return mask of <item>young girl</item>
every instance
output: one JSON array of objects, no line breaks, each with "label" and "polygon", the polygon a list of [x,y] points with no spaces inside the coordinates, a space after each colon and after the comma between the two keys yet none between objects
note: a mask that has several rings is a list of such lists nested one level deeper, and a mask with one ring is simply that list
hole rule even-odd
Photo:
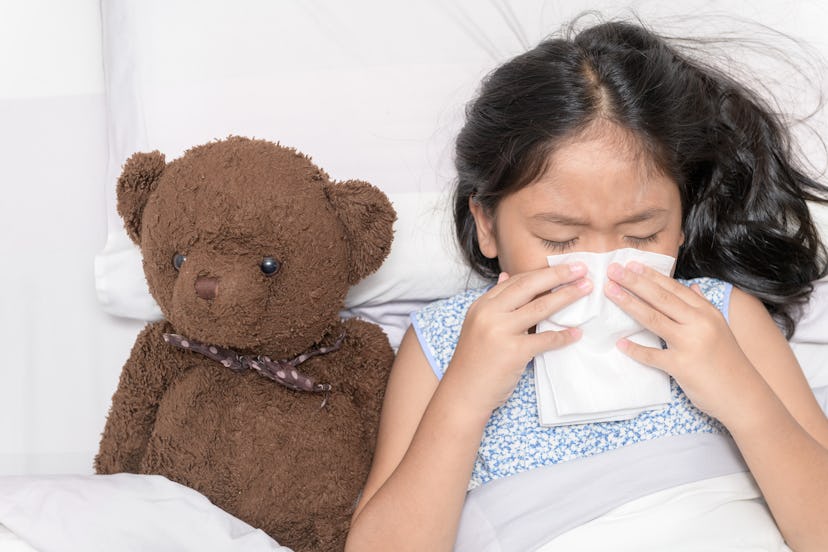
[{"label": "young girl", "polygon": [[[808,299],[812,281],[826,275],[825,252],[808,212],[806,200],[825,201],[826,188],[804,175],[794,163],[787,130],[758,97],[727,76],[681,55],[666,41],[638,25],[612,21],[587,28],[570,39],[552,38],[495,70],[484,83],[456,143],[455,221],[460,244],[473,268],[497,283],[434,304],[412,316],[413,324],[403,339],[388,385],[373,467],[355,512],[347,550],[452,550],[468,489],[535,470],[559,469],[629,449],[670,442],[671,436],[715,435],[734,440],[787,544],[797,551],[828,549],[828,425],[786,341],[794,329],[796,307]],[[617,348],[637,361],[664,371],[674,379],[671,405],[624,421],[542,428],[535,407],[531,360],[542,352],[568,346],[580,338],[580,330],[534,332],[535,325],[592,291],[583,264],[547,266],[546,256],[569,251],[604,252],[630,247],[676,257],[675,278],[704,278],[679,282],[638,263],[609,266],[605,296],[667,344],[658,350],[620,339]]]}]

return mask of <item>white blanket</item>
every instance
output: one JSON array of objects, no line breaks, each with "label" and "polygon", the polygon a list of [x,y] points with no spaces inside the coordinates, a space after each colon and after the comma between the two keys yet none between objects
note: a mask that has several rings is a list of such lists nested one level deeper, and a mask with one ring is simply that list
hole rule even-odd
[{"label": "white blanket", "polygon": [[461,516],[455,552],[522,552],[533,551],[567,532],[601,517],[628,503],[662,491],[699,481],[748,471],[737,448],[728,435],[699,433],[653,439],[588,457],[526,471],[490,482],[469,492]]},{"label": "white blanket", "polygon": [[204,551],[229,552],[292,552],[265,534],[223,511],[198,492],[159,476],[119,474],[115,475],[86,475],[9,477],[0,478],[0,552],[30,552],[33,548],[39,552],[107,552]]},{"label": "white blanket", "polygon": [[0,552],[38,552],[30,546],[7,528],[0,523]]},{"label": "white blanket", "polygon": [[559,536],[540,548],[536,552],[582,552],[604,550],[616,552],[694,552],[705,550],[721,552],[790,552],[777,528],[754,480],[748,473],[737,473],[687,484],[658,492],[630,502]]}]

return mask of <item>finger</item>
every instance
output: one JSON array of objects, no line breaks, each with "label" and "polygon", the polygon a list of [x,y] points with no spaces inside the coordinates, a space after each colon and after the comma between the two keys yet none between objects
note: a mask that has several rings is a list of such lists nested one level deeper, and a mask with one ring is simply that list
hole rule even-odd
[{"label": "finger", "polygon": [[[628,263],[626,268],[634,274],[638,274],[648,278],[660,286],[670,291],[689,304],[693,306],[701,306],[708,303],[707,299],[701,293],[693,293],[689,288],[672,277],[663,274],[650,267],[634,261]],[[698,299],[701,294],[701,301]]]},{"label": "finger", "polygon": [[540,295],[515,311],[515,323],[523,328],[531,327],[550,317],[558,311],[589,294],[593,288],[593,283],[584,277],[570,285],[560,286],[550,292]]},{"label": "finger", "polygon": [[546,267],[519,274],[509,276],[506,280],[499,283],[485,294],[487,300],[499,302],[501,309],[511,311],[525,305],[535,297],[558,287],[575,281],[583,277],[586,273],[586,266],[582,263],[576,263],[571,265],[565,264],[552,267]]},{"label": "finger", "polygon": [[582,331],[578,328],[566,328],[568,329],[557,331],[550,330],[531,334],[526,336],[529,352],[533,356],[539,355],[546,351],[559,349],[578,341],[582,335]]},{"label": "finger", "polygon": [[[647,267],[639,266],[651,272],[637,272],[623,267],[619,264],[613,263],[608,268],[607,274],[609,278],[651,306],[671,319],[680,322],[686,322],[693,315],[690,303],[676,293],[680,290],[661,282],[656,281],[654,275],[664,276]],[[681,288],[683,292],[689,293],[694,297],[693,302],[697,301],[697,295],[677,282],[673,282]],[[623,298],[622,294],[612,293],[609,298]],[[615,291],[611,289],[608,285],[608,291]]]},{"label": "finger", "polygon": [[644,346],[636,343],[628,339],[620,339],[617,343],[617,347],[621,352],[640,363],[665,371],[665,359],[667,351]]},{"label": "finger", "polygon": [[647,329],[669,341],[675,336],[674,332],[678,331],[678,323],[673,319],[623,288],[616,281],[610,280],[606,283],[605,292],[608,298],[620,308]]}]

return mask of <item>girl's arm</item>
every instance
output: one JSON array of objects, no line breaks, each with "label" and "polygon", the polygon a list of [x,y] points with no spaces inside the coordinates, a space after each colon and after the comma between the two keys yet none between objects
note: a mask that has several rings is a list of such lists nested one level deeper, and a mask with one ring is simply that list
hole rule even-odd
[{"label": "girl's arm", "polygon": [[385,397],[373,465],[354,516],[345,551],[380,550],[451,550],[477,449],[489,414],[463,407],[459,401],[452,399],[459,391],[449,369],[440,385],[420,348],[413,330],[409,329],[403,339],[389,379]]},{"label": "girl's arm", "polygon": [[589,284],[560,286],[580,279],[587,270],[580,264],[574,271],[568,266],[545,268],[508,278],[504,277],[469,308],[455,352],[442,380],[438,382],[411,328],[405,335],[390,375],[382,412],[374,462],[361,498],[354,514],[346,546],[348,552],[384,550],[440,552],[452,550],[471,472],[484,428],[493,410],[511,394],[527,362],[542,351],[561,347],[579,338],[578,331],[528,333],[527,329],[589,292]]},{"label": "girl's arm", "polygon": [[[624,341],[618,344],[627,354],[643,363],[660,368],[673,375],[696,406],[720,420],[730,431],[759,486],[787,543],[798,552],[828,549],[828,420],[818,405],[788,344],[760,301],[735,288],[731,295],[729,328],[723,316],[700,293],[640,265],[631,264],[625,269],[612,266],[609,275],[619,286],[608,285],[606,294],[622,308],[668,343],[668,350],[655,350]],[[628,295],[620,286],[632,292]]]},{"label": "girl's arm", "polygon": [[735,439],[771,510],[788,544],[797,551],[828,550],[828,420],[816,401],[790,347],[760,301],[735,288],[731,296],[730,314],[731,329],[750,363],[761,377],[746,377],[743,392],[733,393],[733,414],[723,421]]}]

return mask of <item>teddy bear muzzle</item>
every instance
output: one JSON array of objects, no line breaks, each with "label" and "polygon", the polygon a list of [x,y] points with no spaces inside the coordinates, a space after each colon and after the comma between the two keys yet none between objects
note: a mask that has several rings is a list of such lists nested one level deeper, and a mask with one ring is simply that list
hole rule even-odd
[{"label": "teddy bear muzzle", "polygon": [[199,298],[206,300],[212,300],[216,298],[219,284],[219,278],[214,277],[198,276],[195,281],[194,286],[196,294]]}]

